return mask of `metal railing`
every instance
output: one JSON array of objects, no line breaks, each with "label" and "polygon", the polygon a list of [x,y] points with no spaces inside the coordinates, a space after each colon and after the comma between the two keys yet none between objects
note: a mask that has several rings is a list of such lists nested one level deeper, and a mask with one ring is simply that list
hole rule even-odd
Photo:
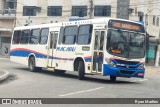
[{"label": "metal railing", "polygon": [[12,14],[16,14],[16,9],[2,9],[4,10],[0,10],[0,14],[3,15],[7,15],[5,14],[11,15]]}]

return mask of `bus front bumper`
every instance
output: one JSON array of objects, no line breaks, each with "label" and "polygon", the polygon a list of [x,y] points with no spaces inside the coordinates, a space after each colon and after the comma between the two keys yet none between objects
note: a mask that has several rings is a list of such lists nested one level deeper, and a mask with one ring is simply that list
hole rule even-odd
[{"label": "bus front bumper", "polygon": [[107,65],[108,64],[104,64],[103,67],[103,76],[107,76],[110,75],[118,77],[126,77],[130,78],[131,77],[144,78],[145,69],[139,69],[125,68],[112,67]]}]

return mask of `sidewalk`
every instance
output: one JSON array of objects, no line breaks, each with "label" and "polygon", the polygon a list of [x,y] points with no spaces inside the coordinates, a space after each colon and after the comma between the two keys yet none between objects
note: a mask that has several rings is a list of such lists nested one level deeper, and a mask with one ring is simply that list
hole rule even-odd
[{"label": "sidewalk", "polygon": [[9,77],[10,73],[9,72],[0,70],[0,82],[4,80]]},{"label": "sidewalk", "polygon": [[9,56],[7,55],[0,55],[0,58],[9,58]]},{"label": "sidewalk", "polygon": [[154,76],[157,75],[155,76],[160,76],[160,67],[150,66],[146,66],[145,74],[149,76],[152,76],[150,75]]}]

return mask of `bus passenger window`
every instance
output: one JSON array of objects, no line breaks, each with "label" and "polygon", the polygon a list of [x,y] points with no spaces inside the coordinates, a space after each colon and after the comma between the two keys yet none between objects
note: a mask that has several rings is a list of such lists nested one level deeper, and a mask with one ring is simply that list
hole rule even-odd
[{"label": "bus passenger window", "polygon": [[104,40],[105,32],[103,31],[101,31],[100,42],[100,50],[103,50]]},{"label": "bus passenger window", "polygon": [[78,33],[78,27],[76,26],[69,26],[65,28],[63,39],[63,43],[66,44],[74,44],[76,40],[76,37]]},{"label": "bus passenger window", "polygon": [[59,37],[58,44],[61,44],[63,40],[64,28],[65,27],[61,27]]},{"label": "bus passenger window", "polygon": [[33,29],[32,31],[31,29],[30,42],[28,43],[33,44],[38,44],[39,41],[40,29]]},{"label": "bus passenger window", "polygon": [[40,33],[39,43],[42,44],[46,44],[48,39],[49,29],[48,28],[45,28],[41,29],[41,35]]},{"label": "bus passenger window", "polygon": [[19,44],[20,40],[21,31],[19,29],[18,31],[14,31],[14,33],[12,43],[15,44]]},{"label": "bus passenger window", "polygon": [[27,44],[29,40],[30,32],[30,30],[23,30],[21,35],[21,39],[20,43],[23,44]]},{"label": "bus passenger window", "polygon": [[101,32],[97,31],[95,33],[95,41],[94,50],[98,50],[99,46],[98,48],[98,38],[100,34],[100,33]]},{"label": "bus passenger window", "polygon": [[77,44],[90,44],[91,40],[92,30],[92,25],[81,25],[79,28],[79,34],[77,40]]}]

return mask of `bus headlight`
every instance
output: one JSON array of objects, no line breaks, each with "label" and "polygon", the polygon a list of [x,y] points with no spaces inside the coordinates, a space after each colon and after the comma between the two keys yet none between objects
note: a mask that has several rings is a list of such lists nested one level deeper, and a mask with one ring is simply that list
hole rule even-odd
[{"label": "bus headlight", "polygon": [[107,57],[105,60],[109,66],[114,67],[116,67],[115,63],[109,59]]},{"label": "bus headlight", "polygon": [[136,69],[144,69],[144,64],[143,63]]}]

